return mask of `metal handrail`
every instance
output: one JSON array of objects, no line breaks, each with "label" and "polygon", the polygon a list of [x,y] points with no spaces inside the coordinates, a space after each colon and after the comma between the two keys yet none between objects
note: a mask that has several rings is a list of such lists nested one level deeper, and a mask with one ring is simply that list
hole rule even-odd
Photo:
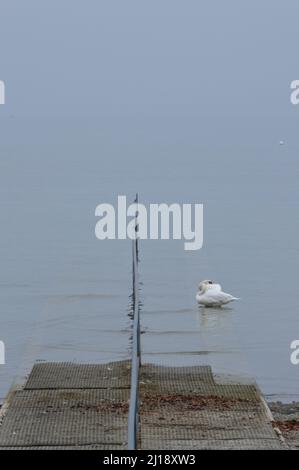
[{"label": "metal handrail", "polygon": [[132,268],[133,278],[133,324],[132,347],[131,381],[130,400],[128,422],[128,450],[135,450],[137,447],[137,441],[139,417],[138,412],[138,393],[139,371],[141,360],[140,333],[140,319],[139,296],[138,248],[138,195],[136,195],[135,204],[136,202],[135,225],[135,237],[132,244],[132,252],[133,264]]}]

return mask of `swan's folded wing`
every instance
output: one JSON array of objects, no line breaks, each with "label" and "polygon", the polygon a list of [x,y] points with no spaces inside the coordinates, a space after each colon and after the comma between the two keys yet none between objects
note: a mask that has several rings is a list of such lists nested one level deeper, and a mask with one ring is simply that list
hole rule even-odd
[{"label": "swan's folded wing", "polygon": [[208,300],[208,301],[218,303],[227,302],[231,297],[230,295],[218,290],[208,290],[205,296]]},{"label": "swan's folded wing", "polygon": [[222,288],[220,284],[212,284],[210,285],[209,286],[208,290],[209,294],[211,292],[215,293],[217,292],[221,292],[222,290]]}]

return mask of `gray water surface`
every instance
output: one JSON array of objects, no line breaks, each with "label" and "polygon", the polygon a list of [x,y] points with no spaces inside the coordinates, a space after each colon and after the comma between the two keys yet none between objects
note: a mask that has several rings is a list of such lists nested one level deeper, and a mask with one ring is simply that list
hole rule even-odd
[{"label": "gray water surface", "polygon": [[[296,338],[298,321],[297,305],[298,227],[298,163],[294,148],[282,148],[274,144],[262,149],[239,145],[237,149],[227,141],[207,147],[185,138],[180,142],[173,142],[172,135],[179,132],[179,122],[166,123],[163,135],[156,126],[157,143],[149,148],[140,166],[139,148],[143,138],[130,145],[135,130],[127,124],[116,140],[103,123],[61,121],[58,126],[51,122],[12,122],[2,124],[4,142],[1,146],[0,192],[1,196],[1,339],[6,343],[6,365],[0,367],[0,389],[2,398],[13,382],[21,382],[35,360],[104,362],[129,357],[130,347],[131,241],[99,241],[94,236],[95,206],[101,202],[116,203],[118,194],[126,194],[129,202],[138,190],[141,202],[196,202],[204,204],[204,246],[200,251],[184,252],[183,241],[141,241],[140,246],[141,293],[142,343],[144,361],[176,365],[211,364],[216,372],[255,377],[264,392],[284,398],[296,396],[299,369],[290,364],[290,342]],[[198,308],[195,297],[198,280],[213,278],[241,300],[220,310]],[[118,158],[125,147],[127,158]]]}]

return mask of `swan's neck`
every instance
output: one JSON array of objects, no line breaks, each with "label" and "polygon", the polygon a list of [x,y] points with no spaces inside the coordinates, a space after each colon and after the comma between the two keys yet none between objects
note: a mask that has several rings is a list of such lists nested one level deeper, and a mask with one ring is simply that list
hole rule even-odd
[{"label": "swan's neck", "polygon": [[205,283],[204,285],[200,286],[199,290],[199,294],[201,295],[205,293],[207,291],[208,287]]}]

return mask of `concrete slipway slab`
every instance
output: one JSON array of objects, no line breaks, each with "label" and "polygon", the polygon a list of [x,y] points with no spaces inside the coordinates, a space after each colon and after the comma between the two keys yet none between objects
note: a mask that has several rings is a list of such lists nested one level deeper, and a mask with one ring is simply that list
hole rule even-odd
[{"label": "concrete slipway slab", "polygon": [[119,363],[102,364],[40,363],[35,365],[23,390],[16,390],[11,396],[0,427],[0,450],[5,448],[38,449],[125,449],[127,445],[127,420],[129,401],[129,391],[130,364],[127,360]]},{"label": "concrete slipway slab", "polygon": [[[0,450],[9,449],[53,449],[109,450],[127,448],[127,434],[130,385],[130,361],[121,361],[116,363],[102,364],[45,363],[36,364],[23,388],[12,392],[3,406],[0,430]],[[209,366],[177,367],[168,367],[146,364],[141,366],[139,380],[140,410],[139,423],[139,448],[160,450],[165,449],[285,449],[284,443],[273,427],[269,411],[257,386],[236,382],[220,383],[216,381]]]},{"label": "concrete slipway slab", "polygon": [[140,381],[140,444],[142,449],[285,449],[285,445],[273,427],[270,415],[259,390],[256,386],[236,383],[220,384],[215,382],[211,369],[205,366],[185,368],[181,367],[166,367],[148,364],[142,366]]}]

